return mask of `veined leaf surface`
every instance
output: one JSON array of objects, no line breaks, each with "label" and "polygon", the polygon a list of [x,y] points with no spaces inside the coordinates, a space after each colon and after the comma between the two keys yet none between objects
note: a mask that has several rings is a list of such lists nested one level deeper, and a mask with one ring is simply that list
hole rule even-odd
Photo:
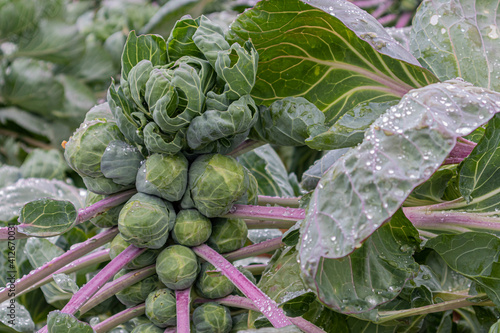
[{"label": "veined leaf surface", "polygon": [[385,102],[399,99],[411,89],[421,87],[437,81],[431,73],[420,66],[414,57],[386,33],[383,27],[370,15],[352,4],[338,0],[334,1],[314,0],[306,3],[296,0],[260,1],[254,8],[243,13],[232,25],[228,35],[230,40],[242,43],[250,37],[259,54],[257,78],[252,94],[258,103],[269,104],[276,100],[289,96],[301,96],[313,103],[325,113],[327,125],[332,125],[346,113],[361,103],[372,102]]}]

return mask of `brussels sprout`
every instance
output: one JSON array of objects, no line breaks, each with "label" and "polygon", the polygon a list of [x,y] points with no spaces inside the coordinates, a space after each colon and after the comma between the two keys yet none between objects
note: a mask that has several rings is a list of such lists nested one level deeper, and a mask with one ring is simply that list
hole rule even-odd
[{"label": "brussels sprout", "polygon": [[136,176],[144,157],[137,147],[122,141],[110,141],[101,158],[101,171],[106,178],[112,179],[115,183],[123,185],[130,185],[135,184]]},{"label": "brussels sprout", "polygon": [[108,195],[112,194],[128,189],[133,188],[133,185],[120,185],[115,183],[112,179],[106,178],[104,176],[96,177],[92,177],[82,176],[82,179],[87,189],[97,194]]},{"label": "brussels sprout", "polygon": [[250,313],[246,312],[233,316],[232,319],[232,328],[230,332],[232,333],[236,333],[240,331],[246,330],[249,328],[248,325],[248,320],[249,314]]},{"label": "brussels sprout", "polygon": [[189,187],[190,195],[195,207],[204,215],[208,217],[214,217],[228,213],[234,202],[246,193],[249,180],[248,175],[243,166],[237,162],[234,158],[218,154],[199,156],[192,164],[189,170]]},{"label": "brussels sprout", "polygon": [[151,321],[155,325],[160,327],[175,326],[176,322],[176,297],[170,289],[163,288],[165,289],[159,289],[154,292],[150,293],[145,302],[146,306],[146,310],[145,311],[146,315]]},{"label": "brussels sprout", "polygon": [[212,302],[210,303],[206,303],[195,309],[192,316],[192,320],[195,327],[195,333],[230,333],[232,326],[232,321],[229,309],[226,307]]},{"label": "brussels sprout", "polygon": [[185,246],[197,246],[205,243],[210,236],[212,231],[212,225],[209,219],[194,209],[190,209],[188,210],[181,210],[177,215],[175,225],[172,234],[173,239],[178,243]]},{"label": "brussels sprout", "polygon": [[147,247],[153,249],[161,248],[166,242],[170,231],[173,227],[175,220],[175,212],[173,207],[170,203],[151,195],[141,193],[137,193],[129,199],[121,211],[119,216],[118,223],[119,230],[122,235],[124,240],[139,247]]},{"label": "brussels sprout", "polygon": [[177,201],[181,199],[186,189],[188,172],[188,161],[181,153],[174,155],[170,155],[154,154],[148,157],[137,173],[136,182],[137,191],[158,196],[169,201]]},{"label": "brussels sprout", "polygon": [[[136,258],[129,262],[125,267],[127,269],[138,269],[155,263],[157,257],[161,251],[161,249],[148,249],[143,253]],[[113,259],[130,245],[130,243],[126,242],[119,233],[113,240],[110,244],[110,252],[109,252],[111,259]]]},{"label": "brussels sprout", "polygon": [[124,137],[115,123],[104,120],[95,120],[89,122],[83,123],[76,131],[66,144],[64,156],[71,168],[83,176],[94,177],[101,177],[102,173],[100,168],[101,158],[106,148],[111,141],[118,140],[125,141]]},{"label": "brussels sprout", "polygon": [[[132,306],[136,305],[145,301],[150,293],[155,291],[159,287],[162,285],[159,282],[158,276],[155,274],[144,279],[116,293],[115,295],[121,303],[127,306]],[[114,276],[114,280],[115,280],[131,271],[126,270],[122,270]]]},{"label": "brussels sprout", "polygon": [[196,279],[200,267],[195,254],[192,250],[187,247],[179,245],[172,245],[163,250],[159,255],[156,262],[156,271],[161,281],[169,288],[175,290],[180,290],[185,289],[192,285]]},{"label": "brussels sprout", "polygon": [[209,263],[202,264],[200,273],[198,278],[196,282],[196,286],[197,292],[201,295],[206,298],[213,299],[224,297],[230,294],[234,291],[235,287],[233,283],[225,276],[221,274],[216,273],[212,273],[208,274],[207,271],[211,271],[215,270],[215,267]]},{"label": "brussels sprout", "polygon": [[249,185],[246,193],[237,201],[234,203],[236,204],[257,205],[258,201],[258,183],[255,177],[251,172],[247,170],[248,175],[249,179]]},{"label": "brussels sprout", "polygon": [[223,218],[217,218],[212,220],[212,233],[207,242],[207,244],[219,253],[224,253],[233,251],[242,248],[247,240],[248,229],[245,223],[242,219],[230,218],[229,219]]},{"label": "brussels sprout", "polygon": [[94,120],[101,120],[114,121],[114,118],[108,103],[106,102],[93,107],[87,112],[85,117],[84,122],[88,122]]},{"label": "brussels sprout", "polygon": [[134,328],[131,332],[132,333],[163,333],[164,330],[158,327],[151,323],[145,323],[147,324],[142,324]]},{"label": "brussels sprout", "polygon": [[[118,224],[118,217],[122,208],[123,208],[124,204],[122,204],[117,206],[113,207],[102,213],[101,213],[90,220],[92,224],[98,227],[103,228],[108,228],[114,226]],[[88,191],[87,194],[85,203],[86,207],[96,203],[97,202],[105,198],[107,196],[98,194]]]}]

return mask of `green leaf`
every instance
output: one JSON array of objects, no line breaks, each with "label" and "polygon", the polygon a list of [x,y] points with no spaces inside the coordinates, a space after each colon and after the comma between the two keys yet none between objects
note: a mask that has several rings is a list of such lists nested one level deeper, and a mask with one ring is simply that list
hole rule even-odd
[{"label": "green leaf", "polygon": [[66,177],[65,173],[68,169],[67,164],[61,152],[54,149],[50,150],[34,149],[27,157],[21,166],[20,171],[22,175],[22,178],[34,178],[57,179],[62,180]]},{"label": "green leaf", "polygon": [[186,146],[186,142],[185,135],[186,129],[182,129],[173,135],[171,134],[166,134],[162,133],[158,126],[155,122],[150,122],[144,129],[144,142],[146,147],[150,153],[176,154],[183,148]]},{"label": "green leaf", "polygon": [[307,191],[313,190],[316,186],[325,172],[343,155],[349,150],[345,148],[334,150],[330,151],[324,155],[321,159],[317,160],[302,176],[301,186]]},{"label": "green leaf", "polygon": [[81,56],[85,50],[85,43],[84,36],[79,31],[77,25],[68,25],[64,23],[53,20],[42,20],[39,25],[34,35],[29,38],[22,38],[18,45],[18,50],[13,54],[17,57],[29,57],[55,63],[67,63]]},{"label": "green leaf", "polygon": [[116,183],[122,185],[127,185],[134,184],[138,170],[144,158],[138,148],[126,143],[126,142],[116,140],[109,143],[101,159],[101,170],[105,177],[111,179]]},{"label": "green leaf", "polygon": [[449,168],[441,168],[434,173],[429,180],[428,180],[421,185],[417,186],[414,190],[406,200],[404,204],[406,206],[421,206],[434,204],[439,203],[444,201],[443,196],[449,181],[450,181],[455,174],[455,172]]},{"label": "green leaf", "polygon": [[74,279],[75,278],[72,278],[66,274],[60,273],[62,274],[53,274],[52,278],[53,277],[54,281],[63,291],[68,292],[74,294],[79,290],[79,288]]},{"label": "green leaf", "polygon": [[0,322],[14,329],[18,332],[35,332],[35,324],[32,319],[29,311],[22,305],[17,302],[15,298],[12,298],[0,304]]},{"label": "green leaf", "polygon": [[68,200],[72,202],[76,209],[84,207],[84,196],[80,190],[61,181],[56,180],[38,179],[34,178],[32,179],[20,179],[15,183],[4,188],[0,189],[0,201],[2,204],[0,207],[0,221],[9,221],[17,217],[21,208],[27,203],[42,198],[51,198],[63,200]]},{"label": "green leaf", "polygon": [[132,68],[128,74],[127,82],[128,90],[129,95],[130,93],[129,99],[133,101],[138,109],[150,117],[149,111],[145,105],[145,97],[146,83],[150,77],[150,73],[153,68],[152,62],[146,59],[142,60]]},{"label": "green leaf", "polygon": [[[225,150],[217,148],[217,152],[224,154],[229,152],[235,148],[247,137],[250,130],[257,120],[258,114],[258,109],[250,95],[244,95],[236,101],[230,104],[227,110],[223,111],[213,110],[207,110],[200,116],[194,118],[189,125],[187,132],[187,142],[190,148],[195,150],[202,149],[208,145],[216,144]],[[242,136],[241,140],[235,141],[233,138],[238,135]]]},{"label": "green leaf", "polygon": [[289,96],[304,97],[325,113],[326,123],[331,126],[346,113],[358,105],[368,102],[378,103],[398,100],[411,89],[421,87],[437,81],[430,72],[422,68],[413,56],[387,34],[382,26],[370,15],[353,4],[338,0],[334,1],[316,0],[304,2],[296,0],[260,1],[254,8],[244,12],[231,26],[228,36],[230,40],[242,43],[250,38],[259,54],[259,64],[256,81],[252,94],[257,103],[269,104],[276,100]]},{"label": "green leaf", "polygon": [[4,166],[0,166],[0,188],[5,187],[14,183],[21,178],[22,178],[21,171],[19,168],[13,166],[7,165],[2,165]]},{"label": "green leaf", "polygon": [[[404,97],[398,105],[393,107],[370,127],[362,144],[343,155],[324,175],[314,191],[306,213],[305,222],[301,231],[303,241],[300,250],[300,259],[303,271],[311,278],[316,275],[320,258],[341,258],[349,254],[396,212],[413,189],[424,182],[438,169],[455,145],[457,137],[468,134],[491,118],[498,109],[497,103],[500,102],[500,94],[472,86],[459,80],[453,80],[412,91]],[[445,104],[453,104],[452,109]]]},{"label": "green leaf", "polygon": [[313,104],[301,97],[288,97],[274,102],[269,107],[261,106],[259,110],[259,119],[252,131],[252,135],[258,140],[273,144],[284,146],[303,146],[309,135],[310,128],[315,125],[323,125],[325,117],[323,113]]},{"label": "green leaf", "polygon": [[219,52],[229,50],[231,45],[227,42],[224,37],[224,33],[221,27],[211,21],[206,17],[202,15],[199,22],[199,26],[192,38],[195,44],[212,66],[212,67],[216,68],[216,61],[217,61]]},{"label": "green leaf", "polygon": [[[37,268],[41,266],[64,253],[63,250],[46,239],[36,238],[29,238],[26,243],[25,251],[31,265],[35,268]],[[65,291],[54,282],[51,282],[41,287],[41,289],[47,302],[48,303],[57,307],[62,306],[72,297],[72,294]]]},{"label": "green leaf", "polygon": [[18,34],[30,27],[36,25],[39,17],[38,12],[37,0],[11,1],[5,0],[0,2],[0,39],[3,39],[12,34]]},{"label": "green leaf", "polygon": [[497,23],[500,17],[499,4],[493,1],[475,1],[471,0],[463,1],[454,0],[448,1],[425,0],[419,7],[413,20],[410,42],[410,50],[426,68],[430,70],[441,80],[445,80],[460,77],[478,86],[500,91],[500,64],[495,53],[498,48],[500,31]]},{"label": "green leaf", "polygon": [[262,195],[288,197],[294,196],[294,191],[288,180],[288,174],[282,162],[277,154],[270,145],[264,145],[242,155],[238,157],[238,161],[250,171],[255,177],[258,183],[258,193]]},{"label": "green leaf", "polygon": [[499,257],[500,251],[500,239],[493,235],[485,233],[475,232],[468,232],[463,234],[453,235],[440,235],[429,240],[424,246],[435,250],[452,269],[481,285],[490,299],[499,307],[500,302],[500,281],[499,277],[500,267]]},{"label": "green leaf", "polygon": [[44,117],[51,117],[54,110],[61,110],[64,100],[64,88],[62,84],[55,79],[48,65],[31,59],[20,58],[13,61],[9,67],[4,77],[5,82],[1,87],[0,92],[5,103],[15,105],[27,110],[32,111]]},{"label": "green leaf", "polygon": [[63,313],[58,310],[49,313],[47,320],[48,333],[65,333],[69,332],[82,333],[93,333],[95,332],[90,325],[84,322],[77,320],[72,314]]},{"label": "green leaf", "polygon": [[489,331],[487,332],[490,333],[500,333],[500,318],[496,323],[491,326]]},{"label": "green leaf", "polygon": [[28,235],[40,237],[49,237],[61,234],[69,230],[75,225],[78,214],[77,210],[72,202],[64,200],[56,200],[48,198],[42,198],[26,203],[20,212],[18,230]]},{"label": "green leaf", "polygon": [[160,35],[142,35],[137,37],[135,31],[131,31],[128,37],[123,51],[121,65],[121,80],[128,80],[128,75],[131,69],[142,60],[149,60],[154,66],[167,64],[166,42]]},{"label": "green leaf", "polygon": [[[418,232],[400,210],[392,218],[389,222],[379,229],[365,242],[361,248],[357,249],[347,257],[339,259],[333,259],[321,258],[317,274],[313,276],[305,276],[305,281],[312,289],[316,291],[321,302],[331,308],[344,313],[362,313],[370,310],[397,297],[408,279],[417,272],[419,267],[414,261],[412,256],[420,241]],[[303,240],[301,246],[308,241]],[[334,237],[331,243],[336,243]]]},{"label": "green leaf", "polygon": [[184,56],[191,56],[204,59],[203,53],[198,48],[193,41],[193,37],[200,24],[201,17],[194,19],[190,17],[185,17],[177,21],[168,38],[167,43],[168,56],[170,61],[175,61]]},{"label": "green leaf", "polygon": [[63,85],[65,94],[65,101],[64,99],[62,110],[58,112],[53,112],[54,117],[55,117],[61,121],[70,124],[72,128],[78,127],[84,116],[96,103],[96,99],[91,89],[86,85],[76,78],[68,75],[58,75],[58,81]]}]

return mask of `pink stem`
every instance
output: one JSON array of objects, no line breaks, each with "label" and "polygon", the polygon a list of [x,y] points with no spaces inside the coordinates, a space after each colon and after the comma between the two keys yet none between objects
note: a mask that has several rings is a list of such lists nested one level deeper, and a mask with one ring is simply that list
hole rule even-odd
[{"label": "pink stem", "polygon": [[273,251],[281,247],[283,244],[280,237],[276,237],[278,238],[271,239],[260,243],[247,246],[240,249],[223,255],[228,261],[232,261],[241,259],[255,256]]},{"label": "pink stem", "polygon": [[361,0],[359,1],[352,1],[354,2],[352,3],[361,8],[369,8],[377,5],[384,2],[386,0]]},{"label": "pink stem", "polygon": [[386,0],[386,1],[381,3],[376,10],[373,11],[372,14],[373,17],[378,18],[383,14],[384,14],[387,9],[393,4],[393,0]]},{"label": "pink stem", "polygon": [[404,12],[400,17],[397,22],[395,26],[395,28],[402,28],[408,25],[409,24],[413,14],[412,12]]},{"label": "pink stem", "polygon": [[395,14],[389,14],[382,17],[381,17],[377,20],[380,24],[384,25],[389,23],[397,19],[397,15]]},{"label": "pink stem", "polygon": [[177,333],[190,333],[190,297],[191,287],[184,290],[175,290],[176,298],[177,324]]},{"label": "pink stem", "polygon": [[243,274],[221,255],[207,245],[204,244],[191,249],[199,256],[214,265],[218,269],[246,296],[251,299],[254,304],[271,323],[276,328],[281,328],[292,324],[291,323],[284,313],[282,309],[277,306],[276,302],[272,300],[249,280]]},{"label": "pink stem", "polygon": [[91,219],[99,214],[104,212],[109,209],[119,205],[125,202],[137,192],[134,188],[123,192],[112,195],[101,200],[95,203],[88,207],[79,210],[77,220],[77,224]]},{"label": "pink stem", "polygon": [[113,328],[145,313],[145,303],[126,309],[108,318],[102,322],[92,327],[96,333],[102,333],[107,332]]},{"label": "pink stem", "polygon": [[300,208],[278,207],[257,206],[249,205],[234,205],[230,212],[222,217],[229,218],[235,218],[250,219],[263,220],[286,221],[296,221],[304,219],[305,215],[305,210]]}]

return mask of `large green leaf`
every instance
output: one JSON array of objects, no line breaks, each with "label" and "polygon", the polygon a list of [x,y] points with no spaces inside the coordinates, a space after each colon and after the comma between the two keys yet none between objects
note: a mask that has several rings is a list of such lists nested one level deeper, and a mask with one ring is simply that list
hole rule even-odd
[{"label": "large green leaf", "polygon": [[310,191],[314,189],[318,183],[325,172],[344,154],[349,150],[346,148],[336,150],[332,150],[328,152],[320,159],[315,161],[315,163],[304,172],[302,176],[301,185],[306,191]]},{"label": "large green leaf", "polygon": [[22,305],[17,303],[14,299],[10,299],[0,304],[0,321],[4,324],[14,329],[19,332],[35,332],[35,325],[28,310]]},{"label": "large green leaf", "polygon": [[485,233],[475,232],[468,232],[463,234],[453,235],[440,235],[428,241],[425,246],[435,250],[452,269],[481,285],[485,290],[490,299],[498,306],[500,305],[500,264],[499,260],[500,250],[500,239],[493,235]]},{"label": "large green leaf", "polygon": [[47,320],[48,332],[53,333],[65,333],[69,332],[82,333],[93,333],[95,332],[89,324],[78,320],[77,321],[76,317],[70,314],[59,312],[61,311],[54,311],[49,314]]},{"label": "large green leaf", "polygon": [[28,202],[42,198],[51,198],[71,201],[77,209],[84,207],[84,197],[78,188],[69,185],[61,181],[33,178],[27,179],[19,179],[16,183],[0,189],[0,201],[2,204],[0,207],[0,221],[9,221],[17,217],[21,208]]},{"label": "large green leaf", "polygon": [[398,105],[393,107],[370,127],[363,143],[342,156],[325,174],[314,191],[306,213],[305,222],[301,230],[302,242],[300,249],[300,257],[303,272],[310,278],[316,276],[321,258],[340,258],[349,254],[396,212],[414,188],[425,181],[436,171],[455,145],[457,137],[468,134],[494,116],[500,102],[500,94],[472,86],[459,80],[453,80],[412,91],[404,97]]},{"label": "large green leaf", "polygon": [[10,34],[18,34],[28,28],[36,24],[39,16],[37,2],[37,0],[11,1],[6,0],[2,0],[0,3],[0,39],[8,38]]},{"label": "large green leaf", "polygon": [[66,177],[64,173],[68,170],[68,166],[62,154],[59,150],[51,149],[53,150],[34,149],[27,157],[21,166],[20,171],[22,175],[22,178],[34,178],[57,179],[62,180]]},{"label": "large green leaf", "polygon": [[425,0],[419,7],[413,21],[410,42],[410,50],[426,68],[430,69],[439,79],[444,80],[460,77],[476,85],[490,89],[500,91],[500,64],[498,57],[500,31],[498,24],[500,17],[499,3],[494,1],[458,0]]},{"label": "large green leaf", "polygon": [[350,3],[339,0],[330,1],[322,0],[304,1],[292,0],[260,1],[254,8],[243,13],[231,26],[228,36],[230,40],[242,43],[251,38],[259,54],[259,64],[256,82],[252,94],[258,103],[270,104],[274,101],[291,95],[304,97],[325,113],[327,124],[332,125],[346,113],[360,104],[368,102],[385,102],[399,99],[411,89],[421,87],[437,81],[430,72],[422,68],[413,56],[387,34],[384,29],[372,16]]},{"label": "large green leaf", "polygon": [[255,177],[258,183],[258,194],[272,196],[276,196],[289,197],[294,196],[294,191],[289,181],[287,172],[279,156],[269,144],[255,149],[238,157],[238,161],[250,171]]}]

